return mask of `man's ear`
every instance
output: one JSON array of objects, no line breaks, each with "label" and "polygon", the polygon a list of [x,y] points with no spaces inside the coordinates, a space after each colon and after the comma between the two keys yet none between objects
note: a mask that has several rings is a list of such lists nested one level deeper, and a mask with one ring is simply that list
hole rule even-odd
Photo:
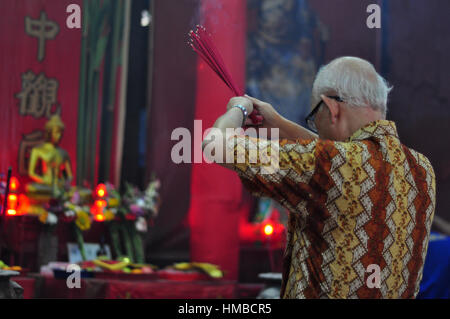
[{"label": "man's ear", "polygon": [[328,96],[322,95],[321,96],[321,97],[325,104],[327,105],[331,115],[331,120],[332,124],[335,124],[340,115],[340,107],[339,103],[335,100],[327,97]]}]

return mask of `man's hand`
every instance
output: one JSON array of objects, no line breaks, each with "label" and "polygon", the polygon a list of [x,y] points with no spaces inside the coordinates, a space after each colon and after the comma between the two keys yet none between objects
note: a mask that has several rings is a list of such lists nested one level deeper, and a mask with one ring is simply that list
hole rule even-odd
[{"label": "man's hand", "polygon": [[242,105],[247,110],[248,114],[251,114],[253,111],[253,103],[251,99],[246,97],[234,97],[230,99],[227,105],[227,111],[236,105]]},{"label": "man's hand", "polygon": [[266,128],[270,130],[272,128],[278,128],[282,125],[283,119],[281,115],[273,108],[273,106],[268,103],[264,102],[252,97],[245,95],[252,102],[255,109],[258,114],[262,116],[263,119],[262,122],[257,123],[253,123],[249,118],[246,123],[248,126],[252,126],[256,125],[259,127]]},{"label": "man's hand", "polygon": [[267,128],[270,137],[271,128],[279,128],[279,138],[289,138],[294,139],[298,138],[303,139],[314,139],[319,137],[316,134],[301,126],[287,119],[282,116],[268,103],[259,100],[250,96],[246,95],[246,99],[247,98],[251,100],[256,113],[264,119],[260,122],[256,123],[252,123],[251,119],[247,119],[246,123],[244,123],[248,126],[255,126],[263,128]]}]

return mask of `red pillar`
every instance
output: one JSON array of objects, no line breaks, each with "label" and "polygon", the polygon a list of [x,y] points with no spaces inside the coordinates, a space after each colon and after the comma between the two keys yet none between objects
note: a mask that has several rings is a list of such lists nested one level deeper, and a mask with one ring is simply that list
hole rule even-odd
[{"label": "red pillar", "polygon": [[[240,213],[238,209],[242,195],[242,187],[237,174],[216,164],[207,164],[202,159],[202,163],[194,163],[192,167],[191,200],[189,215],[191,234],[191,262],[209,262],[220,266],[225,272],[226,279],[234,280],[238,278],[239,238],[238,226]],[[230,73],[240,87],[244,87],[245,83],[246,13],[246,1],[238,0],[202,0],[202,10],[206,29],[211,33],[213,41],[221,54]],[[198,58],[197,77],[196,112],[195,119],[202,120],[202,131],[212,126],[217,118],[225,112],[227,102],[233,95],[231,91],[207,65]],[[194,149],[201,153],[201,137],[196,137],[193,144]]]}]

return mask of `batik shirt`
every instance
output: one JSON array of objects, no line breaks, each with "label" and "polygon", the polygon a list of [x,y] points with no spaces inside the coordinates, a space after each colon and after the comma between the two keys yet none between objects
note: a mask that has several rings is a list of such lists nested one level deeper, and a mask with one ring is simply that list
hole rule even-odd
[{"label": "batik shirt", "polygon": [[[435,175],[429,160],[423,155],[403,145],[399,140],[395,123],[385,120],[379,120],[359,129],[348,140],[341,142],[320,139],[308,140],[291,140],[283,139],[278,142],[260,140],[246,136],[236,136],[226,144],[234,149],[235,164],[233,164],[245,187],[255,195],[271,197],[288,209],[287,244],[284,255],[281,298],[415,298],[419,289],[435,205]],[[250,154],[258,148],[270,154],[278,154],[279,166],[277,170],[262,170],[268,165],[261,163],[261,156],[255,160]],[[239,154],[245,154],[245,160],[238,160]]]}]

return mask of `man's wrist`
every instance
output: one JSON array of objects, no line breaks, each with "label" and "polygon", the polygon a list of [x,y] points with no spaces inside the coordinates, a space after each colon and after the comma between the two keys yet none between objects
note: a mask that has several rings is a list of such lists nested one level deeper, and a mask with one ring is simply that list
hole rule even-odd
[{"label": "man's wrist", "polygon": [[237,105],[232,106],[228,111],[239,113],[240,113],[242,117],[241,126],[242,127],[243,127],[248,116],[248,112],[244,105],[239,104],[235,104]]}]

